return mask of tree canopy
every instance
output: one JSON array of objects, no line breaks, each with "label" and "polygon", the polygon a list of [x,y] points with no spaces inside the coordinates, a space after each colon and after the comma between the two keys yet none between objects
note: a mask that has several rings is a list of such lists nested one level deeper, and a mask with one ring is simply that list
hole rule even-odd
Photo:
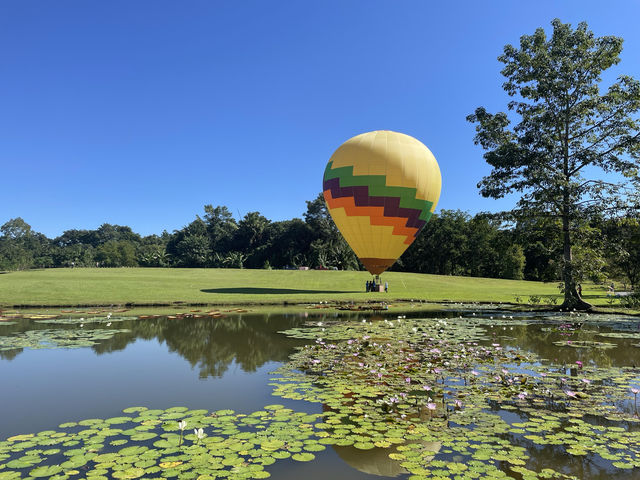
[{"label": "tree canopy", "polygon": [[640,164],[637,154],[640,150],[640,82],[622,74],[601,93],[603,71],[619,63],[623,40],[613,36],[595,37],[586,24],[581,22],[575,29],[557,19],[552,22],[552,33],[549,38],[543,28],[538,28],[533,35],[522,35],[519,47],[507,45],[498,60],[503,63],[504,89],[512,99],[508,104],[509,113],[501,112],[492,115],[482,106],[466,119],[476,124],[475,142],[485,150],[484,158],[493,170],[477,184],[483,197],[498,198],[515,193],[521,196],[516,207],[509,215],[512,219],[545,218],[557,220],[555,233],[562,239],[562,267],[566,308],[590,308],[577,294],[576,264],[572,251],[584,230],[585,221],[595,214],[614,214],[638,206],[637,193],[632,181],[636,181]]}]

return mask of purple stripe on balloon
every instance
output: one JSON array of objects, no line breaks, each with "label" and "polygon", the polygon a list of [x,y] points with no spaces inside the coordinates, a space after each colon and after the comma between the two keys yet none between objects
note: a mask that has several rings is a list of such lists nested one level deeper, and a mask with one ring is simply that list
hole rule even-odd
[{"label": "purple stripe on balloon", "polygon": [[412,228],[416,228],[415,237],[427,223],[419,218],[421,211],[417,209],[407,208],[400,207],[400,197],[369,196],[369,188],[366,186],[357,186],[341,187],[339,183],[339,178],[336,177],[323,182],[323,190],[330,190],[333,198],[353,197],[356,206],[373,206],[384,207],[384,216],[391,217],[407,218],[406,226]]}]

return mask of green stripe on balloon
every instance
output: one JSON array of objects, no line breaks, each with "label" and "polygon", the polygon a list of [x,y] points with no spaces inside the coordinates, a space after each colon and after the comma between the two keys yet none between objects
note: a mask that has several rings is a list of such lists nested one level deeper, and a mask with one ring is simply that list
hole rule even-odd
[{"label": "green stripe on balloon", "polygon": [[332,166],[333,162],[329,162],[325,170],[324,181],[339,177],[340,187],[359,186],[364,186],[369,187],[369,196],[386,197],[396,197],[400,198],[400,207],[421,210],[419,217],[421,220],[428,221],[431,216],[431,212],[432,202],[415,198],[417,189],[408,187],[386,186],[386,177],[383,175],[353,175],[353,166],[340,167],[333,169]]}]

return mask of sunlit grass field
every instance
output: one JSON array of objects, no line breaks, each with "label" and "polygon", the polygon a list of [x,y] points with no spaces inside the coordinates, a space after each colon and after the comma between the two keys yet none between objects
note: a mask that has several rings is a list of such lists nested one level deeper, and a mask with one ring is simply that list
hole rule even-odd
[{"label": "sunlit grass field", "polygon": [[[530,303],[530,296],[540,296],[542,304],[550,303],[550,297],[556,297],[559,305],[561,298],[557,284],[525,281],[388,272],[381,279],[389,283],[389,293],[365,293],[365,282],[371,278],[367,272],[343,271],[302,271],[230,269],[96,268],[78,268],[74,269],[51,269],[0,273],[0,305],[8,306],[23,305],[111,305],[132,304],[137,305],[170,304],[177,302],[211,304],[276,304],[330,301],[411,300],[469,302],[515,302],[519,296],[521,303]],[[600,287],[586,285],[583,292],[587,300],[600,305],[607,305],[606,292]]]}]

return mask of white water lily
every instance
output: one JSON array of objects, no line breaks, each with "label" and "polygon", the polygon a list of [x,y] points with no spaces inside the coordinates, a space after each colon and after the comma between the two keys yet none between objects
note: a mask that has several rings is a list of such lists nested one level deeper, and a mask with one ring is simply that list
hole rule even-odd
[{"label": "white water lily", "polygon": [[182,421],[178,422],[178,426],[182,432],[183,432],[187,425],[186,419]]},{"label": "white water lily", "polygon": [[200,429],[194,429],[194,433],[196,436],[198,440],[199,440],[203,439],[205,435],[202,428],[198,428]]}]

